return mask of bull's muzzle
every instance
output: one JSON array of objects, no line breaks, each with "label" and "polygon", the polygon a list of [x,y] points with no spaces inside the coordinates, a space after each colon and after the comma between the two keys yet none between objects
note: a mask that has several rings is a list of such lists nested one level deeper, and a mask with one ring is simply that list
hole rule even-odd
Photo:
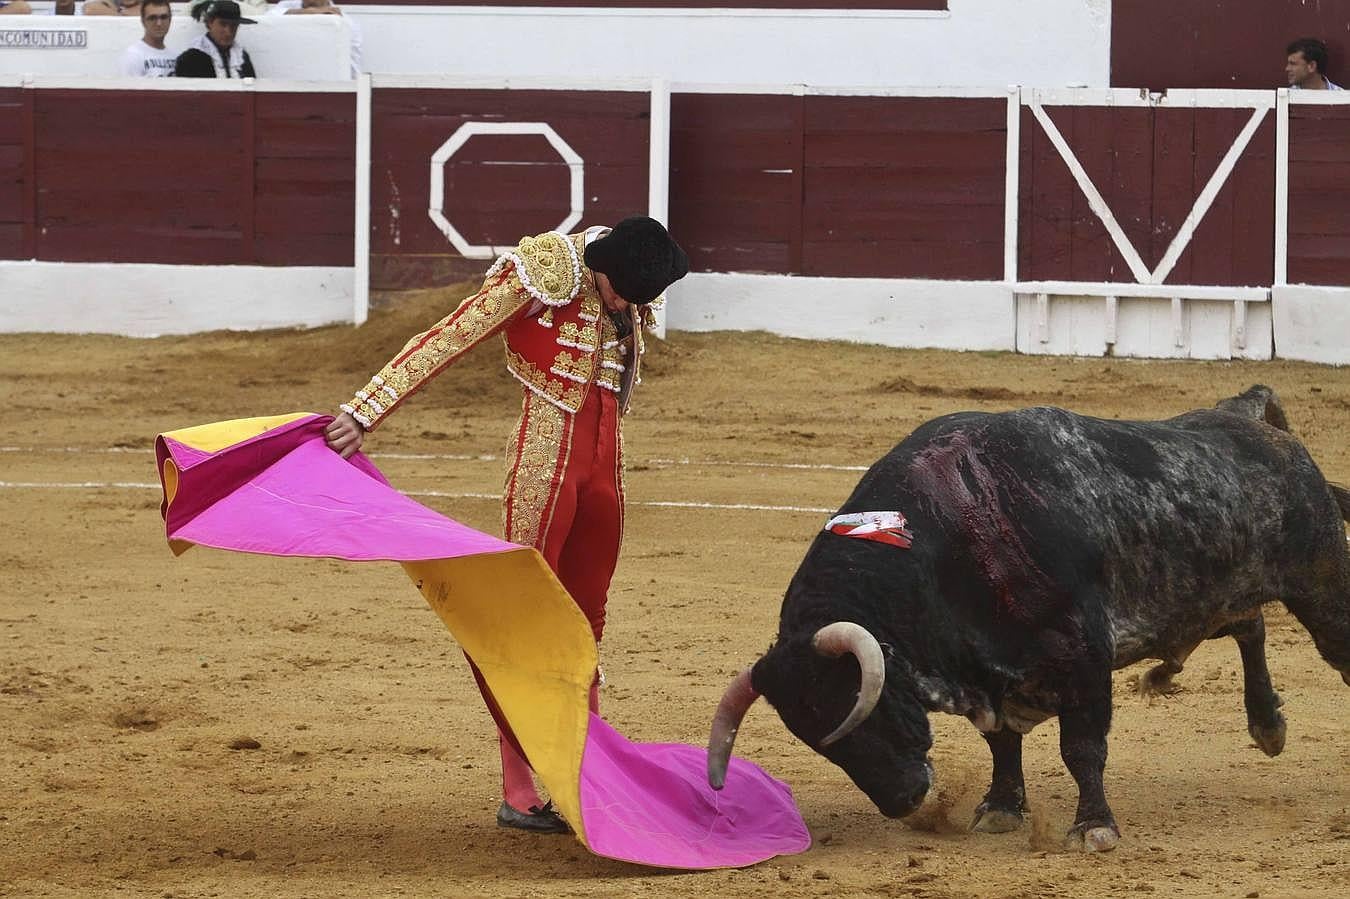
[{"label": "bull's muzzle", "polygon": [[898,784],[890,785],[883,796],[868,790],[869,796],[882,814],[891,818],[902,818],[911,814],[921,806],[931,788],[932,782],[932,768],[926,764],[905,770]]}]

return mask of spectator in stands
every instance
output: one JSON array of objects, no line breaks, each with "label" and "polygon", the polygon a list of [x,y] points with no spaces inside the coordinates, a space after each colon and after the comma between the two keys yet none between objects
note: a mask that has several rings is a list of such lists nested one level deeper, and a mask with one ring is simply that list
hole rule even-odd
[{"label": "spectator in stands", "polygon": [[117,0],[117,7],[118,15],[123,16],[141,16],[141,0]]},{"label": "spectator in stands", "polygon": [[1286,49],[1286,76],[1290,89],[1325,90],[1342,90],[1341,87],[1331,82],[1327,76],[1328,64],[1328,52],[1325,43],[1315,38],[1304,38],[1291,42]]},{"label": "spectator in stands", "polygon": [[113,16],[118,15],[118,8],[115,0],[86,0],[82,5],[81,14],[85,16]]},{"label": "spectator in stands", "polygon": [[350,53],[352,77],[357,77],[361,71],[361,57],[362,33],[354,18],[344,16],[338,5],[330,0],[280,0],[272,6],[271,15],[331,15],[342,16],[349,29],[351,37],[351,49]]},{"label": "spectator in stands", "polygon": [[[271,8],[267,0],[241,0],[239,4],[243,15],[259,18],[267,14]],[[197,9],[208,4],[213,0],[190,0],[189,11],[194,19],[200,19]]]},{"label": "spectator in stands", "polygon": [[255,20],[243,17],[238,3],[233,0],[211,0],[192,8],[191,13],[194,18],[204,21],[207,31],[177,57],[174,74],[179,77],[212,78],[241,78],[256,77],[254,66],[247,52],[236,41],[240,24],[256,24]]},{"label": "spectator in stands", "polygon": [[31,7],[26,0],[0,0],[0,15],[20,15],[32,13]]},{"label": "spectator in stands", "polygon": [[174,75],[178,55],[166,48],[164,39],[171,26],[172,12],[169,0],[136,0],[143,29],[143,38],[124,50],[119,65],[119,74],[132,77],[165,77]]}]

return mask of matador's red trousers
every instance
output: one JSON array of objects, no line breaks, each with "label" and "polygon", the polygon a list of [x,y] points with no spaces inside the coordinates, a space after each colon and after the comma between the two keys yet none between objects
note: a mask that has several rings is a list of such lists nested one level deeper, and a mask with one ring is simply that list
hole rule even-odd
[{"label": "matador's red trousers", "polygon": [[589,621],[597,643],[602,638],[608,590],[616,566],[622,538],[624,513],[620,425],[617,401],[614,392],[592,385],[580,410],[571,415],[527,391],[512,447],[512,462],[507,475],[504,494],[505,537],[508,541],[537,548]]},{"label": "matador's red trousers", "polygon": [[[505,536],[508,541],[537,548],[588,620],[598,644],[603,634],[608,590],[617,563],[624,523],[621,434],[618,405],[614,392],[592,385],[580,410],[571,415],[529,391],[525,395],[522,414],[509,449],[509,464],[504,491]],[[528,765],[475,667],[474,672],[500,728],[504,800],[522,811],[540,803]],[[591,710],[598,710],[597,686],[591,686]]]}]

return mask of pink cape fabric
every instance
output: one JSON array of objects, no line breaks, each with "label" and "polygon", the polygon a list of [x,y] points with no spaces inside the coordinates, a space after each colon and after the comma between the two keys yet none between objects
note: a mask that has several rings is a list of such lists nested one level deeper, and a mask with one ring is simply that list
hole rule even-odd
[{"label": "pink cape fabric", "polygon": [[[268,555],[413,562],[520,550],[516,546],[457,523],[395,491],[368,459],[359,455],[346,463],[324,445],[322,431],[330,417],[309,415],[216,452],[205,452],[163,435],[157,442],[157,463],[162,478],[168,466],[176,470],[176,483],[166,486],[165,516],[167,537],[178,550],[190,544]],[[810,848],[810,837],[787,787],[749,762],[733,758],[724,790],[715,792],[706,784],[706,750],[682,744],[633,744],[595,715],[589,716],[579,783],[585,840],[592,852],[610,858],[652,866],[686,869],[738,867]]]}]

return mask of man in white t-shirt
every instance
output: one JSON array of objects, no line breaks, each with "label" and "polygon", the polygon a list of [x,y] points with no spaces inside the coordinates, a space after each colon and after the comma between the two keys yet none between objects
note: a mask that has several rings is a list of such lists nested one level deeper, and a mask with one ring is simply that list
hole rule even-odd
[{"label": "man in white t-shirt", "polygon": [[351,37],[351,48],[350,53],[352,78],[357,77],[361,71],[361,58],[362,34],[358,25],[352,17],[344,16],[338,5],[330,0],[279,0],[273,7],[269,15],[295,15],[299,14],[318,15],[341,15],[348,26]]},{"label": "man in white t-shirt", "polygon": [[143,28],[143,37],[124,51],[120,59],[118,74],[133,77],[167,77],[173,75],[178,54],[166,48],[164,39],[170,28],[172,20],[172,11],[168,0],[143,0],[140,4],[140,17]]}]

